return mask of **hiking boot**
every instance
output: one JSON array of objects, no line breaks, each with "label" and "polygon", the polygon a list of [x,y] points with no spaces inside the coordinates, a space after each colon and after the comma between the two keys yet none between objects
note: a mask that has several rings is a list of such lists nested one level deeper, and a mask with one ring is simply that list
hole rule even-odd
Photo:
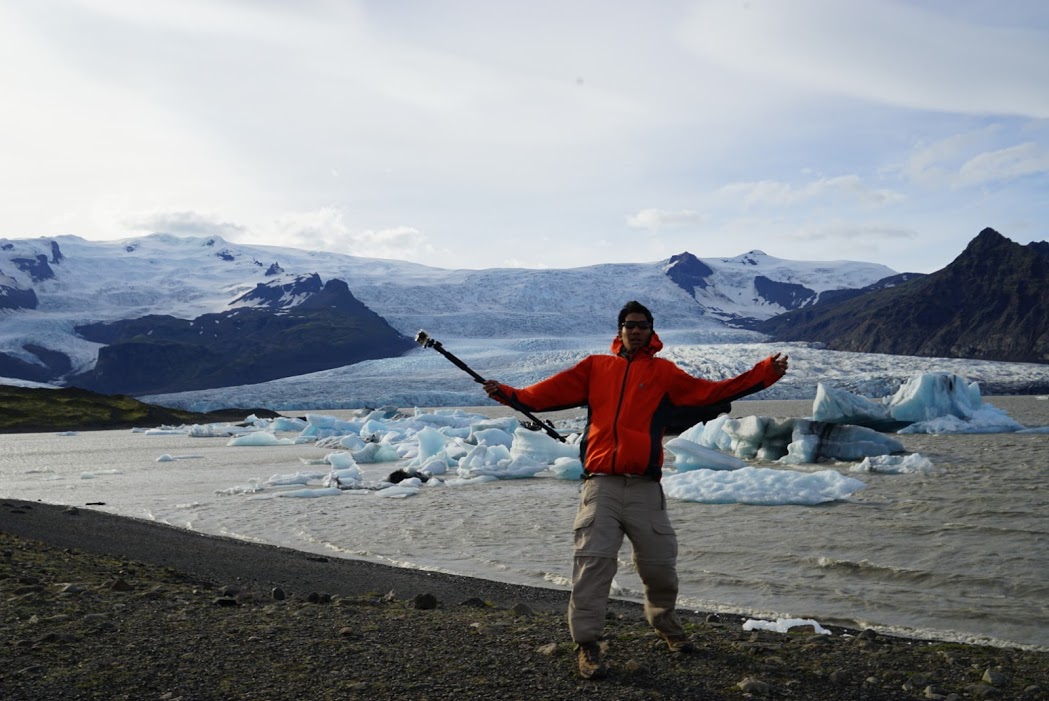
[{"label": "hiking boot", "polygon": [[666,636],[660,635],[666,643],[671,653],[678,654],[690,654],[695,653],[697,649],[695,645],[689,638],[684,635]]},{"label": "hiking boot", "polygon": [[587,679],[602,679],[607,676],[608,668],[603,659],[603,653],[600,645],[596,642],[589,642],[577,644],[579,673],[582,678]]}]

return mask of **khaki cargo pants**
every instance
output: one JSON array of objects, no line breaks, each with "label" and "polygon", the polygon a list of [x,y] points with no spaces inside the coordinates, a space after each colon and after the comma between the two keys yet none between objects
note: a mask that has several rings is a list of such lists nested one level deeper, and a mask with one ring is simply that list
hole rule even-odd
[{"label": "khaki cargo pants", "polygon": [[602,635],[611,585],[617,570],[617,557],[625,535],[633,545],[633,561],[644,587],[644,611],[649,624],[664,636],[679,636],[685,633],[675,611],[678,588],[676,569],[677,539],[666,512],[666,502],[660,483],[646,478],[602,475],[584,481],[574,525],[574,552],[573,587],[568,612],[569,629],[574,642],[581,643],[595,641]]}]

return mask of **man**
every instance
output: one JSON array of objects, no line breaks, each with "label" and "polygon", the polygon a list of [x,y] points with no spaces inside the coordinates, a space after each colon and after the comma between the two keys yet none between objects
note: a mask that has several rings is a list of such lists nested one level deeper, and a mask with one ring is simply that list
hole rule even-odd
[{"label": "man", "polygon": [[617,556],[625,533],[633,545],[633,561],[644,586],[644,610],[647,620],[675,654],[695,651],[675,611],[678,586],[676,570],[677,540],[666,511],[666,502],[660,483],[663,459],[662,437],[675,406],[703,406],[729,401],[765,389],[787,373],[788,356],[777,353],[736,378],[715,382],[693,377],[671,362],[654,356],[663,346],[653,328],[653,318],[646,306],[632,300],[618,314],[618,335],[612,343],[612,355],[591,355],[571,368],[521,390],[490,379],[483,383],[487,395],[505,404],[514,401],[531,411],[546,411],[588,405],[588,418],[580,443],[584,482],[574,525],[573,587],[568,613],[570,633],[577,646],[580,676],[595,680],[608,674],[599,640],[602,634],[610,589],[617,567]]}]

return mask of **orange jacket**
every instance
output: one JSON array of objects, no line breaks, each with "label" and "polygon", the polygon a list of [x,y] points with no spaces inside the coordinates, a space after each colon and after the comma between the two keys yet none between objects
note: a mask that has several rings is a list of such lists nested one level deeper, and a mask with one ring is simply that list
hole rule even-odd
[{"label": "orange jacket", "polygon": [[587,405],[588,409],[587,423],[580,443],[581,457],[586,474],[607,473],[643,474],[657,480],[661,477],[663,460],[662,437],[673,406],[704,406],[732,400],[767,388],[779,379],[773,368],[771,355],[740,376],[721,381],[711,381],[691,376],[672,362],[654,355],[664,346],[654,332],[650,344],[629,358],[618,336],[612,343],[612,355],[590,355],[573,367],[523,389],[500,385],[502,392],[531,411],[549,411]]}]

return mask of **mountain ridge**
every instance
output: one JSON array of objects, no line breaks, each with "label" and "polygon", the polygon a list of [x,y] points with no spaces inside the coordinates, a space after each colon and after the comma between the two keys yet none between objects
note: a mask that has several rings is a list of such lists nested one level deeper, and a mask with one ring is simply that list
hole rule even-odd
[{"label": "mountain ridge", "polygon": [[[90,389],[127,393],[160,393],[269,380],[402,353],[412,348],[409,337],[422,327],[444,338],[551,338],[606,335],[624,301],[642,299],[655,315],[660,331],[674,330],[679,343],[756,342],[776,333],[773,322],[785,312],[809,319],[838,304],[864,298],[860,308],[870,304],[871,294],[903,288],[927,277],[856,261],[788,261],[754,250],[729,258],[700,258],[687,251],[662,261],[537,270],[502,268],[482,270],[438,269],[414,263],[277,247],[235,244],[218,237],[180,237],[159,233],[120,241],[90,242],[75,236],[0,241],[0,375],[39,382],[77,382]],[[313,346],[337,349],[325,354]]]},{"label": "mountain ridge", "polygon": [[928,357],[956,357],[1017,362],[1049,363],[1049,243],[1039,242],[1023,245],[1011,241],[993,229],[985,228],[970,242],[962,253],[942,270],[858,295],[833,304],[792,311],[752,326],[778,341],[819,341],[834,350]]},{"label": "mountain ridge", "polygon": [[[851,261],[824,263],[784,261],[753,250],[734,258],[700,259],[687,252],[668,261],[536,270],[519,269],[447,270],[412,263],[285,248],[231,243],[217,236],[180,237],[159,233],[120,241],[90,242],[75,236],[0,241],[0,304],[5,322],[0,328],[0,375],[40,382],[72,382],[97,391],[158,393],[230,382],[240,383],[317,370],[402,352],[411,345],[404,341],[422,327],[446,337],[508,338],[603,334],[627,298],[643,299],[656,315],[661,329],[688,329],[694,338],[709,341],[754,341],[761,337],[742,326],[813,299],[828,289],[862,287],[895,272],[881,265]],[[351,352],[346,318],[373,314],[390,328],[368,327],[376,353]],[[254,334],[233,344],[236,324],[269,328],[272,335]],[[777,294],[775,285],[804,286],[805,292],[794,297]],[[290,346],[317,362],[294,362],[284,350]],[[342,351],[319,355],[308,343],[337,346]],[[769,281],[757,289],[752,282],[758,274]],[[300,319],[297,332],[286,327],[290,318]],[[326,313],[325,321],[330,334],[316,331]],[[342,292],[329,298],[336,282]]]}]

